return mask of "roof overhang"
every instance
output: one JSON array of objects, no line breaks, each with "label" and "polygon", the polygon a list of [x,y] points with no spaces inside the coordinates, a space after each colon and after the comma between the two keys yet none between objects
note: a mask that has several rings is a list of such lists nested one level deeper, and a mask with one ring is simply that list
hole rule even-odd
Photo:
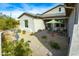
[{"label": "roof overhang", "polygon": [[35,18],[41,18],[42,20],[42,17],[35,15],[28,13],[24,13],[18,17],[18,19],[25,15],[28,16]]},{"label": "roof overhang", "polygon": [[62,16],[56,16],[52,17],[44,17],[43,20],[47,20],[54,19],[68,19],[70,17]]}]

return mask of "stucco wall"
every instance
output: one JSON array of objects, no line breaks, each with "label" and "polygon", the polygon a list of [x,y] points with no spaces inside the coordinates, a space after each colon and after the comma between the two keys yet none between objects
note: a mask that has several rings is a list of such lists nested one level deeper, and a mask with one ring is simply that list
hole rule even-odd
[{"label": "stucco wall", "polygon": [[68,20],[68,35],[71,39],[72,37],[74,25],[75,15],[74,10],[73,10]]},{"label": "stucco wall", "polygon": [[[34,27],[34,19],[33,21],[34,18],[24,15],[20,18],[20,29],[25,29],[27,31],[31,31],[31,32],[35,30]],[[28,27],[25,27],[25,21],[23,20],[28,20]]]},{"label": "stucco wall", "polygon": [[[69,52],[70,57],[71,56],[79,56],[79,23],[75,24],[74,23],[74,27],[72,36],[71,41],[72,39]],[[77,10],[76,14],[79,16],[79,4],[77,4]],[[79,21],[79,17],[76,18],[77,20],[78,23]]]},{"label": "stucco wall", "polygon": [[79,56],[79,25],[75,25],[74,27],[72,39],[70,47],[69,54],[71,56]]},{"label": "stucco wall", "polygon": [[[43,15],[43,16],[48,15],[48,16],[51,15],[55,15],[55,16],[63,14],[61,15],[65,15],[65,8],[62,6],[60,6],[44,14]],[[61,11],[59,11],[59,8],[61,8]]]},{"label": "stucco wall", "polygon": [[[25,15],[21,17],[20,20],[20,27],[21,29],[25,29],[26,31],[35,32],[36,32],[41,29],[41,30],[45,29],[44,21],[42,19],[38,19],[28,16]],[[25,23],[24,20],[28,20],[28,27],[25,27]]]},{"label": "stucco wall", "polygon": [[34,19],[35,31],[36,33],[38,30],[42,30],[45,29],[44,21],[41,19]]}]

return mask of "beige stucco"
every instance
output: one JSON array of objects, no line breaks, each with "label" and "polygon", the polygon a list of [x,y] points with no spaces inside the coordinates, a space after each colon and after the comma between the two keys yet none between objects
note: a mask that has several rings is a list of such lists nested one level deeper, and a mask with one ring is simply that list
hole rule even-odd
[{"label": "beige stucco", "polygon": [[[63,15],[64,17],[65,13],[65,8],[62,6],[58,6],[60,7],[57,7],[54,9],[50,11],[45,13],[45,14],[42,15],[44,16],[56,16]],[[61,11],[59,11],[59,8],[61,8]]]},{"label": "beige stucco", "polygon": [[[34,31],[34,22],[33,18],[25,15],[23,15],[20,19],[20,29],[28,31],[32,31],[30,32]],[[25,21],[23,20],[28,20],[28,27],[25,27]]]},{"label": "beige stucco", "polygon": [[35,25],[34,29],[35,27],[35,32],[37,32],[39,30],[44,30],[45,28],[44,21],[41,19],[34,19],[34,27]]},{"label": "beige stucco", "polygon": [[[76,13],[73,14],[76,14],[75,17],[78,17],[74,19],[74,21],[76,21],[77,23],[74,24],[74,26],[73,26],[73,33],[72,33],[72,37],[70,38],[71,39],[70,50],[69,50],[69,54],[70,56],[79,56],[79,23],[78,22],[79,22],[79,17],[76,16],[79,16],[79,4],[77,4],[76,8],[77,8],[77,10],[75,9]],[[74,16],[72,16],[72,19]],[[72,20],[73,20],[73,19]]]},{"label": "beige stucco", "polygon": [[75,14],[73,10],[68,20],[68,35],[71,39],[73,32],[73,28],[74,26]]},{"label": "beige stucco", "polygon": [[[23,15],[20,19],[20,29],[25,30],[31,32],[38,32],[36,31],[41,30],[45,29],[44,21],[41,19],[34,18],[29,16]],[[28,20],[28,27],[25,27],[25,23],[24,20]]]}]

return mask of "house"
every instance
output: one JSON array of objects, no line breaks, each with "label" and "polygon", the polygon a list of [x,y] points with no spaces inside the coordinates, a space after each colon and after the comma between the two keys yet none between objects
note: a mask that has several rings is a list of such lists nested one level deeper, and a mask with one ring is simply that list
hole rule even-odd
[{"label": "house", "polygon": [[34,32],[38,32],[36,31],[41,30],[45,29],[44,20],[43,22],[42,18],[36,15],[33,15],[28,13],[24,13],[19,17],[20,21],[20,27],[23,31],[25,29],[27,31]]},{"label": "house", "polygon": [[[65,30],[67,28],[66,23],[67,25],[66,21],[67,17],[66,16],[65,8],[63,6],[65,5],[59,5],[55,7],[50,9],[51,10],[46,11],[43,13],[39,15],[36,15],[28,13],[24,13],[18,17],[20,20],[20,27],[23,31],[23,29],[27,31],[34,32],[38,32],[40,30],[50,29],[52,32],[52,30],[56,30],[60,27],[63,27]],[[50,20],[54,19],[58,21],[59,20],[63,20],[64,24],[54,24],[54,26],[51,24],[47,24],[47,22],[52,21]],[[54,28],[53,29],[53,27],[54,27]]]},{"label": "house", "polygon": [[[20,17],[19,15],[20,23],[20,28],[23,29],[28,29],[29,31],[36,32],[39,30],[44,30],[49,28],[52,29],[52,24],[47,24],[46,22],[53,20],[51,19],[59,20],[63,20],[64,22],[63,26],[64,25],[63,27],[65,27],[63,28],[67,30],[68,39],[69,47],[68,55],[73,55],[71,56],[78,55],[79,55],[79,16],[78,18],[79,14],[79,4],[75,3],[77,4],[73,3],[66,3],[63,5],[59,5],[55,7],[50,9],[51,10],[46,11],[40,15],[34,15],[26,13],[23,13]],[[59,24],[55,24],[53,29],[54,31],[56,27],[57,30],[58,27],[62,27],[61,24],[57,25]],[[28,25],[25,25],[27,21]]]}]

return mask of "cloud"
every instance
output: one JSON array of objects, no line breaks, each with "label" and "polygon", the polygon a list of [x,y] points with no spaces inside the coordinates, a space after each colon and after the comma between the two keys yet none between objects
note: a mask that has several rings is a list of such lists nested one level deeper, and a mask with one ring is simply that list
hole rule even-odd
[{"label": "cloud", "polygon": [[25,12],[36,14],[40,14],[50,9],[51,8],[52,8],[57,5],[59,4],[52,4],[54,3],[50,4],[41,4],[37,3],[39,4],[36,4],[32,3],[34,4],[26,3],[18,3],[20,4],[16,3],[15,4],[9,3],[10,4],[6,3],[8,4],[0,4],[0,12],[9,16],[10,16],[10,12],[11,13],[13,18],[16,18],[20,15]]},{"label": "cloud", "polygon": [[20,11],[16,9],[17,10],[11,11],[0,11],[1,13],[12,17],[14,18],[18,18],[23,12],[24,11]]},{"label": "cloud", "polygon": [[24,11],[23,12],[22,8],[18,7],[14,4],[0,4],[0,13],[10,16],[11,13],[11,17],[16,18],[20,16]]},{"label": "cloud", "polygon": [[24,12],[27,12],[35,14],[40,14],[58,5],[60,4],[52,4],[54,3],[50,4],[51,3],[47,4],[46,3],[40,4],[41,3],[36,4],[32,3],[34,4],[23,4],[21,5]]},{"label": "cloud", "polygon": [[48,10],[43,8],[39,9],[41,8],[35,9],[34,8],[30,10],[27,12],[34,14],[41,14],[46,11]]}]

